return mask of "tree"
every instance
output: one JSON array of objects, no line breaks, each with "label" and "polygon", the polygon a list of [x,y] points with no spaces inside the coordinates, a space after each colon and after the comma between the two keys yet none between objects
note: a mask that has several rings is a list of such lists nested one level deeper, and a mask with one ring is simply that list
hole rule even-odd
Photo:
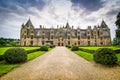
[{"label": "tree", "polygon": [[115,23],[118,29],[120,29],[120,11],[117,16],[117,19]]},{"label": "tree", "polygon": [[117,18],[116,22],[115,23],[117,27],[116,32],[116,36],[113,41],[113,45],[120,45],[120,12],[119,12],[116,18]]}]

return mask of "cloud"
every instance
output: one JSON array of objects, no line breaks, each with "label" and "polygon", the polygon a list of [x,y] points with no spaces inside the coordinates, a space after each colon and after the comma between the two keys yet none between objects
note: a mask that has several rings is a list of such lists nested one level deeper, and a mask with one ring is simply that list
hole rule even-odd
[{"label": "cloud", "polygon": [[103,8],[104,1],[100,0],[71,0],[73,6],[76,10],[76,6],[78,8],[79,7],[80,8],[84,8],[86,10],[91,12],[92,11],[96,11],[100,9],[102,6]]},{"label": "cloud", "polygon": [[86,28],[88,27],[86,26],[92,26],[92,29],[94,25],[100,25],[102,20],[103,19],[104,19],[106,23],[107,23],[111,30],[112,40],[115,35],[115,26],[114,24],[116,17],[117,12],[120,10],[119,2],[120,2],[119,0],[0,0],[0,25],[1,23],[0,30],[0,37],[4,37],[19,38],[20,33],[19,33],[22,23],[26,23],[29,17],[30,17],[31,20],[35,28],[39,28],[39,25],[43,25],[48,28],[52,27],[52,25],[55,29],[57,26],[57,25],[62,26],[64,25],[65,26],[67,21],[69,22],[70,26],[74,25],[74,28],[77,28],[79,25],[81,29]]}]

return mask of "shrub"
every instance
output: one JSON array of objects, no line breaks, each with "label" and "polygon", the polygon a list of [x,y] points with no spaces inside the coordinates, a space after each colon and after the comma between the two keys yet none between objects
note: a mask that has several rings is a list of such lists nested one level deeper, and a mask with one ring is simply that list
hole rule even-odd
[{"label": "shrub", "polygon": [[77,46],[72,46],[71,50],[74,51],[78,51],[79,49],[79,47]]},{"label": "shrub", "polygon": [[66,47],[71,48],[71,46],[70,45],[66,45]]},{"label": "shrub", "polygon": [[0,55],[0,61],[4,60],[4,55]]},{"label": "shrub", "polygon": [[55,47],[55,45],[51,45],[48,47],[53,48]]},{"label": "shrub", "polygon": [[46,46],[41,46],[40,49],[40,51],[48,51],[48,47]]},{"label": "shrub", "polygon": [[120,49],[113,50],[116,52],[114,53],[120,53]]},{"label": "shrub", "polygon": [[25,50],[21,48],[11,48],[7,50],[4,54],[5,61],[9,63],[18,63],[23,62],[27,60],[27,54]]},{"label": "shrub", "polygon": [[40,51],[39,47],[38,49],[27,50],[27,52],[26,50],[27,54],[34,52]]},{"label": "shrub", "polygon": [[101,48],[97,50],[96,50],[94,54],[94,60],[95,62],[107,65],[111,65],[116,63],[118,59],[117,58],[113,50],[108,48]]},{"label": "shrub", "polygon": [[95,51],[96,50],[92,50],[81,48],[79,48],[79,50],[89,53],[94,53]]}]

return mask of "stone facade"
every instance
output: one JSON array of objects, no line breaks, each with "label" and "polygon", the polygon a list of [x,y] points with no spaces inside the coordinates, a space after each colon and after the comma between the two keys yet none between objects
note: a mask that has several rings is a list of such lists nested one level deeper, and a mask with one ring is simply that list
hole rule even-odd
[{"label": "stone facade", "polygon": [[100,26],[94,26],[93,30],[89,25],[87,29],[82,29],[79,27],[76,29],[75,29],[68,24],[70,23],[67,23],[65,27],[53,28],[54,27],[47,29],[49,28],[44,28],[44,26],[40,25],[40,28],[34,28],[34,27],[30,19],[29,19],[26,24],[22,24],[21,28],[20,39],[20,45],[24,46],[33,45],[41,46],[42,45],[53,45],[60,46],[71,45],[88,46],[88,45],[92,46],[96,46],[111,45],[111,41],[110,30],[106,24],[103,20]]}]

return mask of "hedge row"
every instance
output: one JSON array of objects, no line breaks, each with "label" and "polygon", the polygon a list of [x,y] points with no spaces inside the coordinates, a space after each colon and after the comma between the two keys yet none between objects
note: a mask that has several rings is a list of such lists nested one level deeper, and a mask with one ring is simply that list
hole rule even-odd
[{"label": "hedge row", "polygon": [[88,53],[92,53],[92,55],[95,51],[96,50],[92,50],[81,48],[78,49],[80,50]]},{"label": "hedge row", "polygon": [[120,53],[120,49],[113,50],[116,52],[114,53]]},{"label": "hedge row", "polygon": [[[48,51],[48,47],[46,46],[42,46],[39,48],[30,50],[26,50],[27,55],[28,54],[39,51]],[[0,61],[4,60],[4,55],[0,55]],[[52,46],[48,46],[51,48],[55,47],[53,44]]]},{"label": "hedge row", "polygon": [[29,50],[25,51],[27,52],[27,54],[35,52],[40,51],[40,48],[36,49]]},{"label": "hedge row", "polygon": [[[92,53],[93,54],[96,50],[85,49],[83,48],[79,48],[79,50],[89,53]],[[120,49],[117,49],[113,51],[116,53],[120,53]]]}]

